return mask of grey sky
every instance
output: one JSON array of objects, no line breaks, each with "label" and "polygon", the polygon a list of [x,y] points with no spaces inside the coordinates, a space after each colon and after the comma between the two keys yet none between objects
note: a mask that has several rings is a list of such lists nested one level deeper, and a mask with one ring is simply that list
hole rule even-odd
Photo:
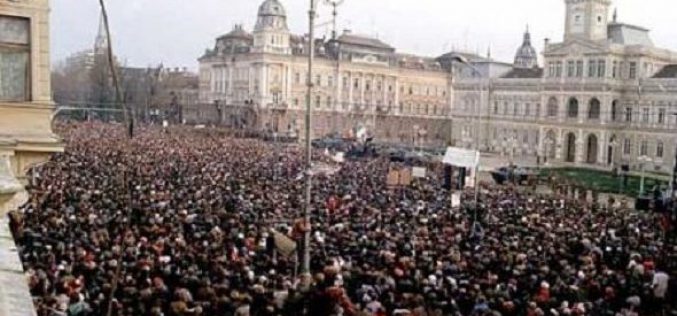
[{"label": "grey sky", "polygon": [[[340,10],[339,29],[349,28],[357,33],[377,36],[403,52],[435,56],[453,48],[485,54],[491,44],[493,57],[510,62],[521,41],[525,26],[529,24],[535,46],[540,52],[545,36],[557,42],[562,38],[564,19],[564,0],[346,0]],[[107,0],[116,54],[130,66],[145,66],[162,62],[165,66],[197,68],[197,59],[207,47],[212,47],[215,37],[229,31],[235,23],[243,23],[250,32],[255,22],[257,8],[262,0]],[[72,53],[92,46],[98,25],[99,13],[97,0],[52,0],[52,52],[54,61],[60,60]],[[677,0],[612,0],[618,9],[620,21],[650,28],[656,46],[677,50],[674,14],[677,10]],[[303,34],[307,28],[307,12],[308,0],[281,0],[287,11],[292,33]],[[324,6],[320,14],[320,21],[329,20],[329,8]],[[321,29],[320,34],[328,31]]]}]

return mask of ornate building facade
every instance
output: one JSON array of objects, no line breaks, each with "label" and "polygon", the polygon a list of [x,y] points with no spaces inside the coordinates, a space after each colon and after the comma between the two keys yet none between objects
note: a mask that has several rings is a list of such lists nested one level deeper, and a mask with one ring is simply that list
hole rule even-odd
[{"label": "ornate building facade", "polygon": [[[512,63],[503,63],[475,55],[453,52],[435,58],[403,54],[378,39],[346,32],[336,38],[316,40],[317,56],[312,100],[314,122],[312,128],[315,137],[344,131],[359,126],[367,127],[379,140],[390,142],[478,147],[483,151],[514,157],[526,156],[565,163],[606,167],[628,164],[637,169],[641,163],[658,172],[669,172],[674,160],[677,125],[673,113],[677,112],[677,54],[654,46],[647,29],[618,22],[616,13],[610,20],[611,0],[566,0],[564,40],[558,44],[546,40],[542,54],[544,68],[539,66],[539,56],[527,31]],[[260,6],[255,29],[251,35],[240,25],[216,40],[216,45],[200,58],[200,103],[224,124],[283,132],[302,129],[305,102],[308,38],[291,34],[288,28],[284,6],[277,0],[267,0]],[[460,64],[459,60],[467,61],[471,66]]]},{"label": "ornate building facade", "polygon": [[50,80],[49,31],[49,4],[47,0],[35,0],[13,1],[0,0],[0,216],[4,216],[5,212],[16,208],[24,202],[27,197],[25,193],[26,175],[30,167],[48,159],[50,154],[62,150],[59,139],[51,132],[51,120],[53,109]]},{"label": "ornate building facade", "polygon": [[[615,12],[609,22],[611,0],[566,0],[565,39],[560,43],[545,42],[543,56],[543,68],[524,66],[531,51],[528,34],[515,59],[514,69],[499,78],[462,79],[454,86],[457,98],[454,103],[454,140],[466,146],[478,141],[483,150],[510,156],[529,156],[572,164],[602,167],[610,167],[627,164],[636,171],[643,165],[649,170],[666,173],[672,170],[677,142],[677,53],[655,47],[647,29],[619,22]],[[466,100],[476,101],[466,107]]]}]

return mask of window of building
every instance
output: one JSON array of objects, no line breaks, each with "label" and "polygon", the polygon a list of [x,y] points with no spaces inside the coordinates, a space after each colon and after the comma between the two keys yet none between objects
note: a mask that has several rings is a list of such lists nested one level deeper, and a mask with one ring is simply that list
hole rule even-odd
[{"label": "window of building", "polygon": [[584,62],[581,60],[580,60],[576,62],[576,77],[581,78],[583,77],[584,69]]},{"label": "window of building", "polygon": [[657,123],[661,125],[663,125],[665,124],[666,110],[665,108],[660,108],[658,111]]},{"label": "window of building", "polygon": [[536,113],[535,114],[536,117],[540,117],[541,113],[541,109],[540,104],[539,102],[537,105],[536,103],[535,110]]},{"label": "window of building", "polygon": [[531,113],[531,105],[528,103],[525,104],[524,114],[525,116],[529,116],[531,115],[530,111]]},{"label": "window of building", "polygon": [[411,85],[409,88],[409,95],[413,95],[414,91],[413,92],[413,88]]},{"label": "window of building", "polygon": [[343,80],[343,88],[347,89],[349,86],[349,81],[348,77],[344,76],[342,80]]},{"label": "window of building", "polygon": [[508,115],[509,109],[509,104],[508,102],[504,102],[503,115]]},{"label": "window of building", "polygon": [[513,114],[513,116],[518,116],[519,114],[520,109],[520,105],[518,103],[514,103]]},{"label": "window of building", "polygon": [[597,64],[598,64],[598,77],[602,78],[606,77],[606,64],[605,60],[599,60]]},{"label": "window of building", "polygon": [[316,74],[316,77],[315,84],[320,87],[322,86],[322,76],[318,74],[317,76]]},{"label": "window of building", "polygon": [[355,78],[354,81],[353,85],[354,89],[359,89],[360,84],[360,80],[357,78]]},{"label": "window of building", "polygon": [[555,77],[555,63],[553,62],[549,62],[548,65],[548,77]]},{"label": "window of building", "polygon": [[294,76],[294,81],[296,84],[300,84],[301,76],[299,72],[296,72]]},{"label": "window of building", "polygon": [[393,90],[393,86],[392,85],[388,85],[388,92],[392,92]]},{"label": "window of building", "polygon": [[623,152],[625,155],[629,155],[631,153],[631,149],[632,145],[631,139],[627,138],[625,140],[624,138],[623,148]]},{"label": "window of building", "polygon": [[597,98],[593,98],[590,102],[588,112],[588,119],[593,120],[598,120],[600,117],[600,102]]},{"label": "window of building", "polygon": [[498,114],[499,108],[499,102],[497,101],[494,102],[494,107],[493,112],[494,114]]},{"label": "window of building", "polygon": [[316,96],[315,105],[316,108],[320,108],[321,106],[321,96],[317,95],[319,96]]},{"label": "window of building", "polygon": [[404,104],[405,103],[401,102],[399,104],[399,112],[402,113],[404,112]]},{"label": "window of building", "polygon": [[625,114],[625,122],[632,122],[632,107],[626,107]]},{"label": "window of building", "polygon": [[657,143],[656,152],[656,157],[659,158],[663,158],[664,156],[664,145],[662,141],[658,141]]},{"label": "window of building", "polygon": [[630,62],[629,65],[629,78],[632,79],[636,79],[637,75],[637,63],[635,62]]},{"label": "window of building", "polygon": [[573,61],[568,61],[567,64],[567,77],[569,77],[570,78],[575,76],[575,62]]},{"label": "window of building", "polygon": [[328,76],[327,79],[327,85],[328,87],[332,87],[334,86],[333,77],[334,76]]},{"label": "window of building", "polygon": [[648,141],[644,140],[643,140],[640,145],[640,150],[639,155],[642,156],[647,156],[648,152]]},{"label": "window of building", "polygon": [[294,98],[293,101],[293,105],[294,107],[298,107],[299,105],[299,100],[298,98]]},{"label": "window of building", "polygon": [[0,49],[0,101],[28,101],[30,98],[30,69],[29,65],[30,45],[30,31],[29,20],[24,18],[5,16],[0,16]]},{"label": "window of building", "polygon": [[371,85],[371,81],[366,81],[365,84],[365,89],[366,91],[370,91]]},{"label": "window of building", "polygon": [[649,123],[650,111],[650,109],[645,107],[645,108],[642,109],[642,122],[645,123]]},{"label": "window of building", "polygon": [[332,108],[333,104],[332,103],[332,98],[331,96],[327,96],[326,100],[326,104],[327,108]]},{"label": "window of building", "polygon": [[556,117],[558,114],[558,102],[556,98],[555,97],[551,97],[548,102],[547,111],[547,116],[550,117]]},{"label": "window of building", "polygon": [[597,76],[597,64],[596,60],[589,60],[588,63],[588,77],[592,78]]},{"label": "window of building", "polygon": [[577,99],[575,98],[571,98],[568,103],[567,110],[567,117],[572,118],[577,118],[578,116],[579,108],[579,104]]},{"label": "window of building", "polygon": [[562,77],[562,61],[557,61],[556,64],[556,71],[555,76],[559,78]]},{"label": "window of building", "polygon": [[615,100],[613,102],[612,100],[611,113],[611,121],[614,122],[618,120],[618,110],[619,112],[618,106],[618,102],[619,101]]}]

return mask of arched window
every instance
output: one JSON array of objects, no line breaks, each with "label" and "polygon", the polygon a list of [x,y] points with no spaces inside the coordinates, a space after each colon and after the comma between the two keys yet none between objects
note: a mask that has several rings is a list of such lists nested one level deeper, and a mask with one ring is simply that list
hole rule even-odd
[{"label": "arched window", "polygon": [[593,120],[599,120],[600,116],[600,102],[597,98],[593,98],[590,102],[588,112],[588,119]]},{"label": "arched window", "polygon": [[558,102],[556,98],[555,97],[551,97],[548,102],[547,109],[547,116],[550,117],[556,117],[558,114],[559,109],[558,108]]},{"label": "arched window", "polygon": [[579,107],[578,100],[575,98],[570,98],[567,107],[567,117],[570,118],[576,118],[578,117]]}]

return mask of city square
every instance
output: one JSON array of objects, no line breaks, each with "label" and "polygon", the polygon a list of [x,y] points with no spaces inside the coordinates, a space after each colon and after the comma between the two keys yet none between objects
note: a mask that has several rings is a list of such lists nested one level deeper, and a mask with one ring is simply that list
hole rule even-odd
[{"label": "city square", "polygon": [[[300,5],[290,0],[260,0],[245,22],[216,37],[191,65],[171,67],[162,63],[137,68],[118,52],[130,44],[110,36],[127,9],[103,0],[87,5],[96,10],[95,35],[83,51],[70,47],[62,60],[50,55],[50,47],[67,37],[59,33],[50,46],[50,23],[62,20],[66,4],[48,0],[0,1],[0,316],[9,315],[413,315],[677,315],[677,209],[674,200],[677,175],[677,52],[656,46],[647,28],[620,22],[623,5],[607,0],[550,0],[564,5],[562,40],[544,39],[541,45],[531,36],[540,25],[531,24],[520,34],[510,62],[501,61],[490,48],[486,53],[454,48],[436,56],[404,53],[382,38],[343,28],[341,15],[354,1],[326,0]],[[307,30],[298,27],[289,8],[307,9]]]}]

